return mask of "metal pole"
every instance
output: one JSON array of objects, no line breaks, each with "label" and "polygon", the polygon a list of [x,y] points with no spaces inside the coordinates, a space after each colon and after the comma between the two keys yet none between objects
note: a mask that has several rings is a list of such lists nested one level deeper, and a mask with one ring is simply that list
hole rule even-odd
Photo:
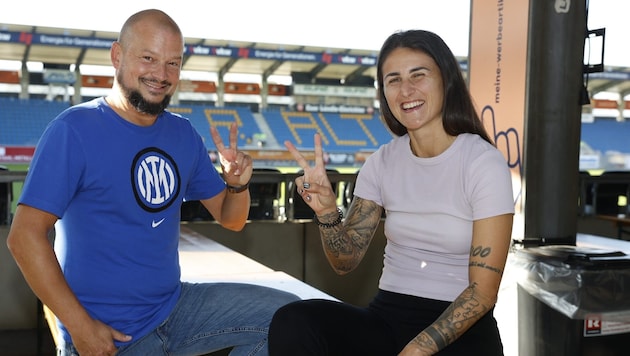
[{"label": "metal pole", "polygon": [[524,191],[524,211],[525,227],[523,244],[575,244],[577,231],[579,151],[580,145],[581,113],[580,95],[583,84],[584,41],[587,27],[585,0],[562,1],[530,0],[530,6],[527,65],[527,87],[523,183]]}]

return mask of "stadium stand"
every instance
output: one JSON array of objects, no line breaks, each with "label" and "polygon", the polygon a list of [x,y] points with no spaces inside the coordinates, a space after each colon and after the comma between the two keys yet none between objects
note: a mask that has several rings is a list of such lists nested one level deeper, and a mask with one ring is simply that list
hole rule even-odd
[{"label": "stadium stand", "polygon": [[596,117],[593,123],[583,123],[581,133],[582,140],[592,148],[603,153],[607,151],[630,152],[630,125],[630,121],[618,121],[614,118]]},{"label": "stadium stand", "polygon": [[55,101],[48,101],[40,99],[24,99],[0,98],[0,145],[29,146],[35,146],[48,123],[59,113],[68,107],[70,103]]},{"label": "stadium stand", "polygon": [[309,149],[314,148],[313,135],[317,133],[321,134],[324,149],[329,152],[341,152],[350,153],[362,150],[375,150],[381,145],[391,140],[392,136],[380,120],[377,114],[341,114],[268,110],[262,112],[277,141],[282,143],[286,140],[293,142],[297,147]]},{"label": "stadium stand", "polygon": [[[216,126],[223,138],[227,138],[230,124],[236,122],[239,128],[238,143],[240,147],[259,149],[255,137],[263,132],[273,144],[264,147],[270,149],[284,149],[282,142],[289,140],[302,149],[310,149],[314,146],[313,135],[317,132],[321,134],[324,148],[327,152],[342,153],[352,153],[360,151],[373,151],[383,144],[389,142],[393,137],[378,116],[378,112],[373,114],[352,114],[305,112],[277,110],[264,110],[259,113],[253,113],[249,107],[216,107],[211,105],[192,104],[188,105],[173,105],[168,109],[187,118],[204,139],[209,150],[215,150],[209,131],[210,125]],[[0,97],[0,145],[9,146],[34,146],[50,120],[70,106],[68,102],[39,99],[23,99]],[[603,154],[607,152],[630,152],[630,122],[606,117],[597,117],[591,122],[582,123],[581,130],[582,141],[586,142],[591,148]],[[262,119],[266,130],[257,122],[255,115]]]},{"label": "stadium stand", "polygon": [[206,146],[210,149],[214,149],[213,142],[209,131],[211,125],[217,128],[222,137],[226,140],[229,134],[229,129],[232,122],[236,122],[239,129],[238,145],[242,147],[253,144],[253,137],[261,131],[256,122],[250,109],[245,107],[231,108],[233,107],[223,107],[219,108],[215,107],[200,105],[180,105],[169,107],[169,110],[188,118],[193,126],[200,134],[206,142]]}]

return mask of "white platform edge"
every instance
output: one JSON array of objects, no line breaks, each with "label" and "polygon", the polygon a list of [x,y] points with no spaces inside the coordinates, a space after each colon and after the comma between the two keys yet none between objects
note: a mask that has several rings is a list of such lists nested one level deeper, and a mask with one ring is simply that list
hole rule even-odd
[{"label": "white platform edge", "polygon": [[225,282],[246,283],[270,287],[290,292],[303,299],[312,299],[317,298],[333,300],[337,299],[282,271],[276,271],[262,264],[188,228],[181,226],[179,251],[182,281],[194,283],[214,283]]}]

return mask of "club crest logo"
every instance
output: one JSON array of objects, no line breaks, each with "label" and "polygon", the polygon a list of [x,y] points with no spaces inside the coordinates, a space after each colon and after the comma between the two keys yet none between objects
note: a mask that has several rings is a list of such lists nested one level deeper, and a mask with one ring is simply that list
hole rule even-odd
[{"label": "club crest logo", "polygon": [[154,147],[150,147],[139,152],[135,157],[132,165],[131,174],[131,182],[136,200],[143,209],[150,212],[158,212],[167,209],[174,201],[179,194],[181,183],[178,169],[174,161],[166,152]]}]

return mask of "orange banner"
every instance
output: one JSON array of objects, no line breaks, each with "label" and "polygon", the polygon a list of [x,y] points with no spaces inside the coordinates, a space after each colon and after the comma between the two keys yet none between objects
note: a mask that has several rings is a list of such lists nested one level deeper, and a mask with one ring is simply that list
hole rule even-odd
[{"label": "orange banner", "polygon": [[20,82],[19,73],[18,71],[14,71],[0,70],[0,83],[15,84],[19,84]]},{"label": "orange banner", "polygon": [[[593,99],[591,100],[592,106],[593,108],[602,109],[618,109],[619,105],[617,101],[613,100]],[[625,105],[626,107],[628,106],[627,101]]]},{"label": "orange banner", "polygon": [[182,92],[208,93],[216,93],[216,84],[211,81],[203,81],[195,80],[181,79],[179,85],[179,90]]},{"label": "orange banner", "polygon": [[93,75],[82,75],[82,86],[85,87],[111,88],[113,84],[113,77],[109,76]]},{"label": "orange banner", "polygon": [[194,92],[205,93],[216,93],[216,86],[215,82],[209,81],[198,81],[194,80],[192,82],[194,86]]},{"label": "orange banner", "polygon": [[225,89],[225,93],[236,94],[260,94],[260,88],[259,84],[255,83],[245,83],[229,82],[225,82],[224,85]]},{"label": "orange banner", "polygon": [[515,1],[493,0],[471,0],[471,19],[469,47],[469,70],[468,74],[470,89],[480,115],[489,133],[503,153],[512,172],[515,197],[517,211],[522,211],[521,194],[524,134],[528,25],[529,0]]},{"label": "orange banner", "polygon": [[274,84],[269,84],[268,87],[268,95],[277,96],[288,96],[289,94],[288,86],[284,85]]}]

